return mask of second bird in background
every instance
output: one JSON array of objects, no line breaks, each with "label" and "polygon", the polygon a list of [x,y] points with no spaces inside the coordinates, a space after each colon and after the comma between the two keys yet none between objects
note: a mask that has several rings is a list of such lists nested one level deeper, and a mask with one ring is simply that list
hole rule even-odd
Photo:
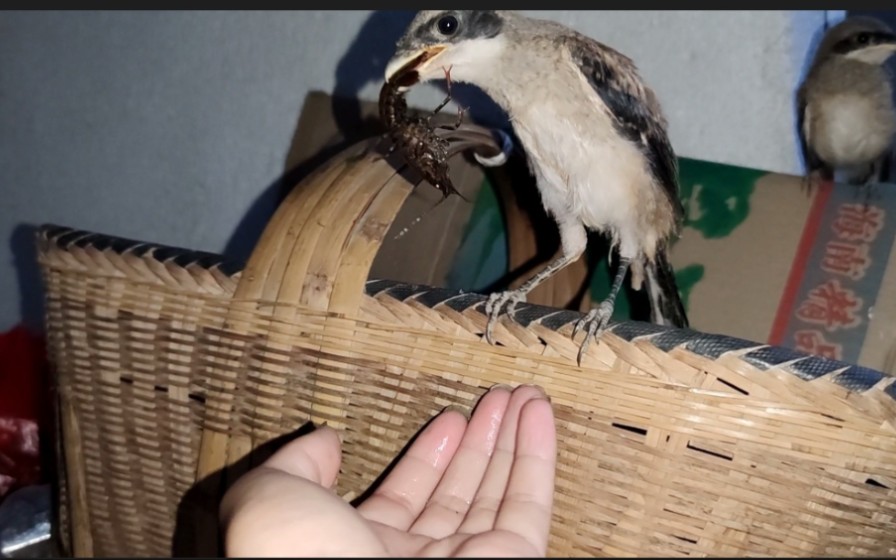
[{"label": "second bird in background", "polygon": [[891,77],[885,66],[886,61],[896,52],[896,36],[886,24],[876,19],[863,16],[852,16],[831,28],[825,34],[816,52],[811,66],[797,93],[797,111],[798,131],[806,169],[811,181],[818,176],[826,180],[839,180],[858,185],[887,180],[896,126]]}]

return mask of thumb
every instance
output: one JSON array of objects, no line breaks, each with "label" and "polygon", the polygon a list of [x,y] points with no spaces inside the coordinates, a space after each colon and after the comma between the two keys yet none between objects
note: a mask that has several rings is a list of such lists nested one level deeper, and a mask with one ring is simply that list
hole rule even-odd
[{"label": "thumb", "polygon": [[334,557],[386,556],[386,552],[377,535],[352,506],[327,488],[332,486],[338,473],[341,456],[339,437],[333,429],[325,427],[286,444],[266,461],[242,476],[226,493],[220,505],[219,513],[225,535],[225,549],[227,557]]},{"label": "thumb", "polygon": [[285,445],[264,462],[261,466],[282,471],[288,474],[306,479],[328,488],[334,485],[341,462],[341,445],[337,432],[328,426],[323,426],[310,433],[299,437]]}]

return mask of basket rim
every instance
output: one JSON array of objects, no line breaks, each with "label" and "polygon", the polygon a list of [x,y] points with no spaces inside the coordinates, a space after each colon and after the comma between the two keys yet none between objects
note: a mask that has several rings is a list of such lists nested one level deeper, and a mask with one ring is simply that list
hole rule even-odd
[{"label": "basket rim", "polygon": [[[805,382],[827,379],[851,393],[865,394],[875,388],[896,402],[896,377],[871,368],[797,350],[722,334],[708,333],[686,328],[663,326],[641,321],[623,321],[609,324],[607,331],[627,342],[648,343],[666,354],[680,347],[705,359],[716,360],[729,353],[740,352],[737,357],[760,371],[773,369],[786,372]],[[234,280],[238,279],[246,263],[214,253],[137,240],[49,223],[38,226],[36,234],[41,253],[51,249],[66,251],[74,248],[153,259],[162,264],[217,272]],[[483,313],[487,296],[479,293],[383,279],[368,279],[365,283],[365,294],[375,298],[388,297],[402,303],[414,302],[431,309],[444,305],[458,312],[473,310]],[[585,314],[577,311],[521,302],[515,312],[514,321],[524,328],[534,324],[556,331],[580,319]],[[147,280],[162,281],[151,268],[141,269]]]}]

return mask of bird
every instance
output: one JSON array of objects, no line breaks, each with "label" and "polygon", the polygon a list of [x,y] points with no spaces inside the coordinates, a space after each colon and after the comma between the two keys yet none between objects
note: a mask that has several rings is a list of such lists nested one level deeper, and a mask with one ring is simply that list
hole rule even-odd
[{"label": "bird", "polygon": [[667,133],[667,123],[655,92],[645,84],[632,60],[616,50],[557,22],[533,18],[513,11],[471,10],[427,10],[417,13],[398,42],[384,72],[387,80],[415,71],[418,83],[439,79],[449,67],[452,81],[476,85],[506,112],[533,175],[545,210],[555,221],[560,235],[560,254],[516,289],[491,293],[486,300],[486,340],[493,343],[493,327],[502,313],[510,316],[530,291],[584,254],[589,230],[610,236],[611,254],[618,253],[618,265],[608,296],[574,324],[572,336],[585,332],[577,357],[579,365],[590,340],[605,330],[613,313],[616,297],[630,269],[633,289],[646,288],[651,306],[651,323],[687,328],[688,320],[668,257],[669,242],[679,233],[684,213],[679,194],[677,160]]},{"label": "bird", "polygon": [[864,185],[873,180],[880,182],[886,177],[896,130],[896,121],[890,75],[884,64],[896,50],[896,37],[890,27],[878,19],[866,16],[851,16],[832,27],[824,33],[804,79],[798,88],[796,98],[797,128],[803,161],[810,183],[816,177],[833,181],[836,174],[849,184]]}]

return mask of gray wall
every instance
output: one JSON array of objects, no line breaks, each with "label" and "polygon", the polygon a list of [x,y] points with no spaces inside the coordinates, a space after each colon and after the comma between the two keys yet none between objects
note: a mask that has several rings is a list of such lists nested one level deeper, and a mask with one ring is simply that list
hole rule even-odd
[{"label": "gray wall", "polygon": [[[291,12],[1,12],[0,26],[0,331],[25,317],[31,323],[40,323],[40,290],[31,244],[32,226],[48,222],[183,247],[244,256],[277,201],[286,158],[304,98],[311,89],[376,99],[386,60],[398,35],[412,14],[359,11]],[[824,22],[825,12],[601,12],[542,11],[535,14],[564,22],[621,50],[636,60],[644,77],[657,91],[669,119],[672,142],[680,155],[783,172],[800,172],[793,125],[792,94],[802,73],[810,45]],[[425,86],[411,93],[412,104],[434,105],[443,94],[436,86]]]}]

